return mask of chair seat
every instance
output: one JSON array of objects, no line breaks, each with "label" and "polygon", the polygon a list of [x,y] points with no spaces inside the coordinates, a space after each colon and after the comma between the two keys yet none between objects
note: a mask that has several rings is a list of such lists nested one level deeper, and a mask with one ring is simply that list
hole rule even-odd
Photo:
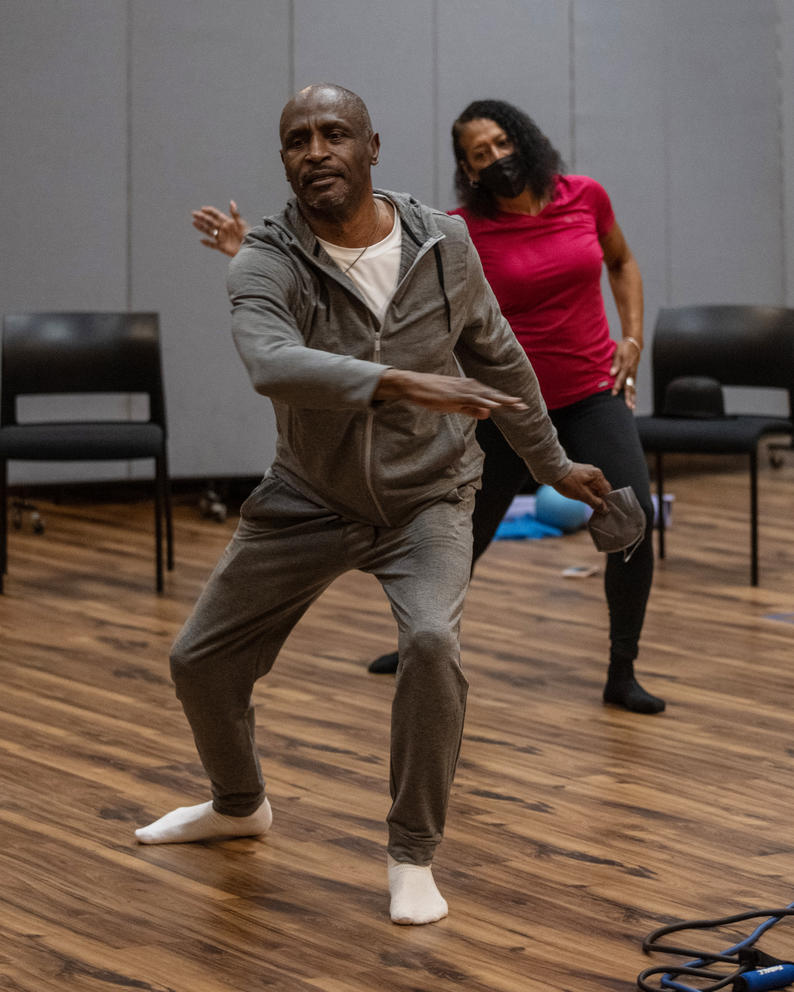
[{"label": "chair seat", "polygon": [[678,453],[748,453],[754,450],[762,437],[768,434],[783,433],[792,434],[792,422],[784,419],[747,415],[739,415],[720,418],[681,418],[670,416],[637,416],[636,422],[643,448],[647,451]]},{"label": "chair seat", "polygon": [[45,423],[14,425],[0,428],[0,458],[32,461],[85,460],[122,460],[157,457],[164,453],[164,431],[159,425],[147,422],[121,422]]}]

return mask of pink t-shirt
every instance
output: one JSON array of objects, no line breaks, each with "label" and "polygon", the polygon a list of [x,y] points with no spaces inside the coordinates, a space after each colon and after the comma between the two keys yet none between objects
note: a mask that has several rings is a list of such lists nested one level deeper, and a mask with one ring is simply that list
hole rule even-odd
[{"label": "pink t-shirt", "polygon": [[609,232],[615,220],[609,197],[602,186],[587,176],[568,175],[556,177],[555,199],[536,216],[499,212],[495,218],[478,217],[461,207],[450,212],[464,217],[484,270],[504,314],[531,361],[549,410],[561,407],[613,386],[613,378],[609,372],[616,345],[610,336],[601,290],[603,255],[599,240]]}]

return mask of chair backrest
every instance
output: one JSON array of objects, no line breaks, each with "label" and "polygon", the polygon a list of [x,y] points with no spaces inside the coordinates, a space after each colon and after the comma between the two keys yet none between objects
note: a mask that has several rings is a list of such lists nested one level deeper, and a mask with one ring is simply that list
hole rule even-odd
[{"label": "chair backrest", "polygon": [[156,313],[56,312],[6,314],[3,319],[2,348],[2,369],[0,383],[0,425],[17,424],[16,404],[18,396],[77,393],[130,393],[147,394],[149,398],[149,420],[165,427],[165,412],[159,336],[159,319]]},{"label": "chair backrest", "polygon": [[710,377],[727,386],[772,387],[788,390],[790,416],[794,413],[794,309],[773,306],[733,305],[699,305],[660,309],[654,331],[653,362],[654,415],[663,415],[667,385],[678,377],[697,376]]}]

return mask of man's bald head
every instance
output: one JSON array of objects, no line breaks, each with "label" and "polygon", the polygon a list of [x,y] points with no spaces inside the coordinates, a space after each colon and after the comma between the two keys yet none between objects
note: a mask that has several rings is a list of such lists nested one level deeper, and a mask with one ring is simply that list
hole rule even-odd
[{"label": "man's bald head", "polygon": [[366,139],[374,134],[368,110],[364,102],[357,94],[337,84],[320,83],[303,87],[285,106],[281,115],[279,129],[283,146],[285,123],[293,117],[296,111],[312,111],[316,109],[335,109],[354,124],[362,137]]},{"label": "man's bald head", "polygon": [[368,111],[363,101],[354,93],[338,85],[323,83],[305,87],[289,101],[282,112],[280,122],[281,156],[287,178],[305,215],[318,224],[333,216],[336,222],[356,215],[361,210],[369,214],[372,202],[372,184],[370,170],[377,163],[379,154],[379,136],[373,132]]}]

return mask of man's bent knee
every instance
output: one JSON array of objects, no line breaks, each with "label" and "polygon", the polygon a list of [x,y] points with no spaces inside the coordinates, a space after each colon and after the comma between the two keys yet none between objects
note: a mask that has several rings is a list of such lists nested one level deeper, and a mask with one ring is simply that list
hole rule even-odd
[{"label": "man's bent knee", "polygon": [[406,658],[411,657],[425,665],[447,664],[451,661],[457,663],[459,659],[459,642],[457,633],[446,627],[427,625],[408,631],[400,641],[400,654]]},{"label": "man's bent knee", "polygon": [[187,680],[193,680],[197,677],[202,653],[196,649],[191,640],[184,629],[178,636],[171,649],[169,660],[172,680],[177,688]]}]

